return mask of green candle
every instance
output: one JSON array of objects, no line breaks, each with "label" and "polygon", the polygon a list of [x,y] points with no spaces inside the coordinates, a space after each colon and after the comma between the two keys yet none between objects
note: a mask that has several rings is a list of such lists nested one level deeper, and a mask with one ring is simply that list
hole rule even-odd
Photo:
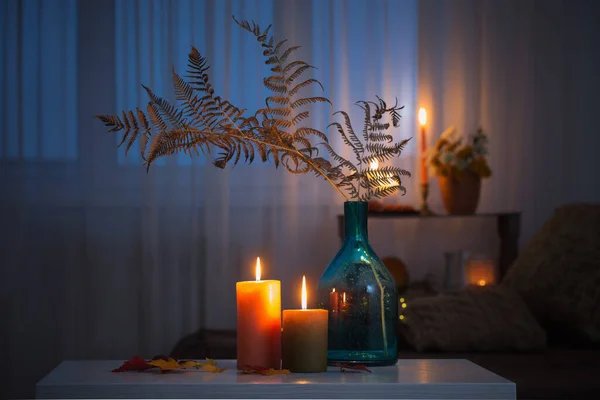
[{"label": "green candle", "polygon": [[328,311],[319,309],[307,310],[306,280],[303,276],[302,297],[302,310],[283,310],[282,356],[283,369],[288,369],[292,372],[325,372],[327,368],[327,353]]}]

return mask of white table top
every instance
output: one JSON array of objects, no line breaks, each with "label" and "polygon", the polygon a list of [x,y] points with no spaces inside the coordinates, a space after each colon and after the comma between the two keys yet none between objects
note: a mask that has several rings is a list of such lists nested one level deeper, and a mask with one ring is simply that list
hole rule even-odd
[{"label": "white table top", "polygon": [[467,360],[457,359],[422,360],[407,359],[400,360],[396,366],[371,368],[372,374],[365,372],[340,372],[339,368],[330,367],[326,373],[264,376],[239,374],[236,370],[235,360],[217,360],[218,366],[229,368],[225,372],[218,374],[191,369],[163,374],[157,371],[114,373],[110,371],[121,365],[122,361],[64,361],[36,385],[36,398],[200,398],[294,398],[405,399],[516,399],[516,385],[509,381]]}]

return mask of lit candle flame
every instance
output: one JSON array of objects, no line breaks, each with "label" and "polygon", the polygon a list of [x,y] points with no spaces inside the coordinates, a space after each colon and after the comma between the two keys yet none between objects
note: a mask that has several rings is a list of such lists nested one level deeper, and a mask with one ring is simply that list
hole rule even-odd
[{"label": "lit candle flame", "polygon": [[420,108],[418,114],[419,121],[421,125],[421,126],[425,126],[427,121],[427,114],[425,109],[424,108]]},{"label": "lit candle flame", "polygon": [[333,287],[332,292],[335,292],[335,288],[334,289]]},{"label": "lit candle flame", "polygon": [[256,266],[256,281],[260,281],[261,275],[261,268],[260,259],[261,258],[257,257]]},{"label": "lit candle flame", "polygon": [[485,281],[487,280],[482,279],[478,281],[479,286],[485,286],[487,282]]},{"label": "lit candle flame", "polygon": [[302,300],[301,298],[302,305],[302,309],[305,310],[307,309],[307,300],[306,281],[305,276],[303,276],[302,287]]},{"label": "lit candle flame", "polygon": [[347,293],[343,292],[343,301],[345,304],[346,300],[346,294]]},{"label": "lit candle flame", "polygon": [[370,169],[373,170],[377,170],[379,165],[379,164],[378,160],[375,160],[370,163]]}]

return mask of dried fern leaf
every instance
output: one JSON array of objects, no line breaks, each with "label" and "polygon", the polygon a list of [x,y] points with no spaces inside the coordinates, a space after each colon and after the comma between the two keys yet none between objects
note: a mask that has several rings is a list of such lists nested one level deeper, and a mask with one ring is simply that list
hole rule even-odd
[{"label": "dried fern leaf", "polygon": [[308,127],[301,127],[297,129],[296,129],[294,133],[294,136],[298,137],[302,137],[315,136],[326,142],[328,141],[328,139],[326,135],[322,132],[316,129]]},{"label": "dried fern leaf", "polygon": [[271,97],[267,97],[266,102],[268,107],[270,102],[280,104],[288,104],[291,102],[290,101],[289,97],[281,96],[269,96]]},{"label": "dried fern leaf", "polygon": [[144,85],[142,85],[148,94],[152,101],[157,107],[162,116],[166,118],[171,124],[177,127],[183,128],[187,127],[186,121],[183,117],[183,113],[164,99],[160,97],[155,95],[152,90]]},{"label": "dried fern leaf", "polygon": [[270,82],[269,82],[266,77],[263,82],[265,86],[266,87],[270,90],[277,93],[285,93],[289,90],[285,84],[277,84]]},{"label": "dried fern leaf", "polygon": [[318,80],[310,78],[296,85],[292,88],[289,91],[289,96],[294,96],[297,92],[303,88],[307,87],[312,84],[317,84],[320,86],[323,91],[324,89],[322,85]]},{"label": "dried fern leaf", "polygon": [[315,68],[309,65],[303,65],[298,68],[285,80],[286,84],[290,85],[291,84],[303,73],[307,70],[313,68]]},{"label": "dried fern leaf", "polygon": [[393,139],[392,135],[387,134],[383,133],[369,133],[368,136],[368,140],[375,142],[385,142],[383,141],[390,143],[394,140]]},{"label": "dried fern leaf", "polygon": [[274,115],[285,116],[289,116],[292,112],[291,108],[262,108],[264,109],[260,109],[256,112],[263,113]]},{"label": "dried fern leaf", "polygon": [[309,111],[304,111],[294,116],[292,120],[292,124],[295,125],[296,125],[303,120],[309,117]]},{"label": "dried fern leaf", "polygon": [[323,97],[310,97],[306,98],[303,98],[295,100],[290,106],[293,109],[297,108],[301,106],[304,106],[316,103],[323,102],[331,104],[331,103],[327,98]]},{"label": "dried fern leaf", "polygon": [[[302,47],[300,46],[292,46],[288,48],[287,48],[279,58],[279,62],[281,63],[285,63],[287,59],[292,53]],[[277,52],[276,52],[277,54],[279,53]]]},{"label": "dried fern leaf", "polygon": [[287,64],[283,69],[283,73],[284,75],[289,73],[293,68],[300,66],[307,66],[310,68],[315,68],[313,67],[312,67],[307,63],[303,61],[301,61],[297,60],[299,61],[294,61],[290,63]]},{"label": "dried fern leaf", "polygon": [[123,124],[118,116],[114,115],[96,115],[95,118],[99,119],[103,122],[106,127],[110,127],[109,132],[113,132],[121,130],[124,128],[124,124]]}]

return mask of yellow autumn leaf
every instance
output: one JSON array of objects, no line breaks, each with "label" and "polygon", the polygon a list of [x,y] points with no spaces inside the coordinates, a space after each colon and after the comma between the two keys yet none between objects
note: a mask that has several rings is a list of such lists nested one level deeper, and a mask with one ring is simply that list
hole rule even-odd
[{"label": "yellow autumn leaf", "polygon": [[180,367],[184,369],[187,368],[198,368],[202,363],[194,361],[189,360],[187,361],[183,361],[179,362]]},{"label": "yellow autumn leaf", "polygon": [[219,368],[214,360],[209,358],[206,358],[206,362],[198,362],[196,366],[195,367],[209,372],[216,373],[220,373],[226,370],[226,368]]},{"label": "yellow autumn leaf", "polygon": [[148,364],[160,368],[161,371],[169,371],[181,369],[181,367],[179,363],[174,359],[169,357],[167,360],[161,359],[154,360],[148,361]]}]

